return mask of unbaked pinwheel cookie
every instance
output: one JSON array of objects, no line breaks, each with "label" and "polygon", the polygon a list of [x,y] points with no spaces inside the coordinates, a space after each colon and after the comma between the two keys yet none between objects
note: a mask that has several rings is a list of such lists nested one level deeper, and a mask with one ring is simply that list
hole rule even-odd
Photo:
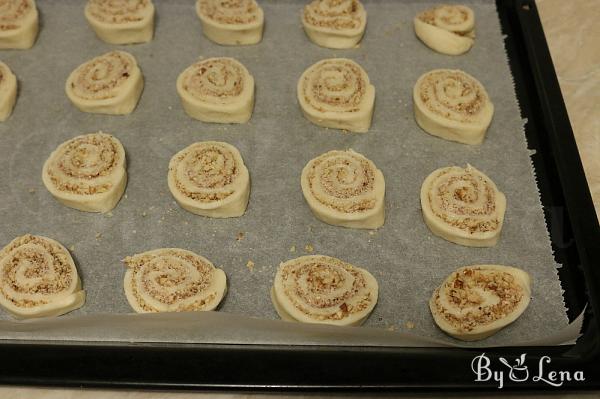
[{"label": "unbaked pinwheel cookie", "polygon": [[218,57],[199,61],[186,69],[180,74],[177,80],[177,91],[181,99],[184,110],[192,118],[206,122],[221,123],[246,123],[251,117],[254,105],[254,80],[246,68],[238,61],[232,58]]},{"label": "unbaked pinwheel cookie", "polygon": [[84,112],[120,115],[129,114],[135,109],[144,86],[143,77],[135,59],[131,54],[121,51],[112,51],[87,61],[76,68],[67,79],[65,90],[68,97],[77,108]]},{"label": "unbaked pinwheel cookie", "polygon": [[421,189],[420,199],[423,216],[426,224],[434,234],[448,241],[465,246],[478,247],[490,247],[496,245],[499,239],[503,223],[506,207],[506,199],[490,178],[470,165],[464,168],[454,166],[437,169],[426,178]]},{"label": "unbaked pinwheel cookie", "polygon": [[154,27],[154,16],[155,10],[151,0],[88,0],[85,10],[85,17],[99,38],[107,43],[116,44],[127,44],[148,42],[152,40]]},{"label": "unbaked pinwheel cookie", "polygon": [[127,181],[125,151],[119,140],[111,135],[99,132],[78,136],[63,143],[50,155],[44,165],[42,176],[44,184],[50,193],[61,203],[72,208],[88,212],[108,212],[114,208],[124,192]]},{"label": "unbaked pinwheel cookie", "polygon": [[34,0],[2,0],[0,3],[0,49],[28,49],[32,47],[36,40],[39,28],[38,11]]},{"label": "unbaked pinwheel cookie", "polygon": [[248,202],[250,190],[250,182],[249,173],[238,150],[228,143],[212,141],[205,141],[192,144],[174,155],[169,163],[168,180],[168,185],[172,194],[181,207],[190,212],[199,215],[217,218],[241,217],[245,212]]},{"label": "unbaked pinwheel cookie", "polygon": [[322,221],[329,224],[351,228],[374,229],[383,226],[385,218],[385,182],[382,172],[376,167],[374,163],[362,155],[351,150],[345,151],[329,151],[308,162],[302,171],[301,184],[303,194],[310,208],[315,216]]},{"label": "unbaked pinwheel cookie", "polygon": [[126,257],[123,261],[128,268],[124,280],[124,288],[127,299],[132,308],[139,313],[162,312],[200,311],[215,310],[225,295],[227,287],[225,274],[222,270],[217,268],[207,259],[193,252],[176,248],[162,248]]},{"label": "unbaked pinwheel cookie", "polygon": [[73,260],[67,249],[58,242],[46,237],[27,234],[16,238],[0,251],[0,306],[17,318],[29,318],[58,316],[80,308],[85,303],[85,292],[81,288],[81,283]]},{"label": "unbaked pinwheel cookie", "polygon": [[436,324],[445,332],[455,338],[466,341],[473,341],[487,338],[514,321],[524,312],[530,302],[531,290],[531,280],[529,274],[522,270],[514,267],[496,265],[474,265],[460,268],[451,274],[434,292],[429,303],[430,309]]},{"label": "unbaked pinwheel cookie", "polygon": [[465,53],[473,46],[475,34],[474,30],[475,20],[474,12],[469,7],[462,5],[439,5],[418,14],[414,19],[414,25],[416,36],[429,47],[434,50],[441,53],[451,55],[459,55]]},{"label": "unbaked pinwheel cookie", "polygon": [[5,63],[0,62],[0,121],[6,121],[11,114],[16,101],[17,89],[17,81],[16,77]]},{"label": "unbaked pinwheel cookie", "polygon": [[491,122],[494,111],[494,107],[483,85],[476,79],[470,75],[460,70],[437,69],[423,74],[417,81],[414,87],[413,94],[414,109],[416,122],[422,129],[431,134],[449,140],[469,144],[480,144],[484,139],[487,130]]},{"label": "unbaked pinwheel cookie", "polygon": [[375,88],[370,83],[368,75],[362,67],[352,60],[343,58],[334,58],[320,61],[308,68],[300,77],[297,87],[297,94],[298,100],[305,117],[316,125],[362,133],[367,132],[370,127],[371,123],[375,99]]},{"label": "unbaked pinwheel cookie", "polygon": [[218,44],[225,45],[249,45],[259,43],[262,38],[264,23],[264,14],[262,9],[255,0],[197,0],[196,5],[196,11],[201,22],[204,35],[211,40]]},{"label": "unbaked pinwheel cookie", "polygon": [[344,326],[354,326],[362,324],[367,318],[377,303],[378,297],[378,284],[375,278],[366,270],[336,258],[322,255],[312,255],[297,258],[281,263],[276,274],[271,292],[271,298],[277,312],[283,320],[310,323],[330,324]]},{"label": "unbaked pinwheel cookie", "polygon": [[357,0],[314,0],[307,4],[304,8],[301,18],[304,29],[308,37],[315,43],[323,47],[339,49],[347,48],[351,48],[357,45],[363,37],[366,26],[367,18],[367,14],[361,2]]}]

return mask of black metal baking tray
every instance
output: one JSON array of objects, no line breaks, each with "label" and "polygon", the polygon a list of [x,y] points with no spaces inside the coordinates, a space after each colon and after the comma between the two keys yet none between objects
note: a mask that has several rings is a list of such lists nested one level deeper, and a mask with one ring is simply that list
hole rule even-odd
[{"label": "black metal baking tray", "polygon": [[[575,345],[471,349],[439,348],[331,347],[256,345],[213,345],[191,344],[77,343],[0,342],[0,383],[27,385],[142,388],[162,389],[172,387],[182,389],[302,390],[399,389],[417,390],[454,389],[498,390],[499,384],[494,378],[478,382],[472,368],[473,359],[483,353],[490,361],[490,370],[504,373],[503,389],[587,389],[600,387],[600,229],[534,0],[496,0],[496,6],[506,38],[506,47],[523,116],[528,120],[525,129],[535,171],[556,260],[563,265],[559,272],[570,321],[585,309],[585,318],[581,336]],[[524,353],[529,378],[523,381],[524,368],[515,368],[512,380],[501,358],[512,364]],[[551,370],[557,378],[571,376],[558,386],[551,385]],[[542,379],[538,379],[540,361],[544,369]]]}]

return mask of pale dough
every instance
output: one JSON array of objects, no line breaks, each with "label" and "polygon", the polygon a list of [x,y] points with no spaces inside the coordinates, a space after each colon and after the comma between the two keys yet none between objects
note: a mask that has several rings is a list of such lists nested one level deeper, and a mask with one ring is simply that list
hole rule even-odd
[{"label": "pale dough", "polygon": [[153,38],[155,8],[151,0],[88,0],[85,10],[85,17],[99,38],[107,43],[116,44],[125,44],[149,42]]},{"label": "pale dough", "polygon": [[437,169],[426,178],[422,185],[420,199],[423,217],[426,224],[434,234],[448,241],[461,245],[475,247],[488,247],[495,246],[500,238],[506,207],[506,198],[490,178],[470,165],[464,168],[454,166]]},{"label": "pale dough", "polygon": [[3,27],[0,30],[0,49],[28,49],[32,47],[36,40],[39,28],[39,22],[38,11],[34,0],[4,0],[0,6],[0,23]]},{"label": "pale dough", "polygon": [[123,147],[119,140],[108,134],[100,132],[78,136],[61,144],[52,153],[44,164],[42,176],[44,184],[50,193],[61,203],[72,208],[88,212],[108,212],[114,208],[124,192],[127,180],[125,152]]},{"label": "pale dough", "polygon": [[413,98],[415,118],[418,125],[427,132],[444,139],[473,145],[482,143],[493,116],[494,108],[484,87],[479,81],[470,75],[460,70],[437,69],[423,74],[417,81],[413,90]]},{"label": "pale dough", "polygon": [[445,332],[455,338],[466,341],[480,340],[490,336],[516,320],[525,310],[530,302],[531,290],[531,279],[528,273],[515,267],[496,265],[474,265],[460,268],[451,274],[434,292],[429,303],[430,309],[436,324]]},{"label": "pale dough", "polygon": [[0,121],[6,121],[11,114],[16,101],[17,89],[17,81],[16,77],[5,63],[0,62]]},{"label": "pale dough", "polygon": [[79,66],[69,75],[65,87],[66,94],[73,104],[79,109],[84,112],[120,115],[129,114],[135,109],[144,86],[143,77],[135,59],[131,54],[121,51],[112,51],[87,61]]},{"label": "pale dough", "polygon": [[128,302],[137,313],[162,312],[201,311],[215,310],[225,295],[227,290],[226,276],[223,270],[217,268],[207,259],[193,252],[177,248],[161,248],[126,257],[123,261],[128,268],[124,278],[124,289]]},{"label": "pale dough", "polygon": [[345,151],[330,151],[309,161],[302,171],[301,184],[303,194],[313,214],[322,221],[329,224],[351,228],[374,229],[381,227],[385,220],[385,181],[382,173],[371,160],[351,150]]},{"label": "pale dough", "polygon": [[46,237],[27,234],[16,238],[0,251],[0,306],[19,319],[58,316],[80,308],[85,303],[85,292],[81,288],[81,282],[73,260],[67,249],[58,242]]},{"label": "pale dough", "polygon": [[367,318],[377,303],[378,295],[378,284],[375,278],[366,270],[336,258],[320,255],[311,255],[297,258],[281,263],[276,274],[271,292],[271,299],[276,310],[283,320],[309,323],[328,324],[344,326],[354,326],[362,324]]},{"label": "pale dough", "polygon": [[197,0],[196,5],[196,11],[201,22],[204,35],[208,38],[216,43],[223,45],[249,45],[259,43],[262,38],[264,23],[264,14],[262,9],[255,0],[229,0],[226,2],[219,0]]},{"label": "pale dough", "polygon": [[301,18],[302,23],[305,31],[310,40],[323,47],[338,49],[342,49],[355,47],[359,43],[363,36],[365,31],[367,19],[367,14],[361,2],[357,0],[313,0],[304,7]]},{"label": "pale dough", "polygon": [[250,188],[250,182],[249,173],[238,150],[234,146],[223,142],[207,141],[192,144],[174,155],[169,163],[168,180],[168,185],[172,194],[181,207],[192,213],[203,216],[218,218],[240,217],[244,214],[248,203]]},{"label": "pale dough", "polygon": [[414,19],[414,27],[417,37],[429,47],[434,50],[441,53],[451,55],[459,55],[465,53],[473,46],[475,34],[474,29],[475,19],[473,11],[470,8],[463,5],[440,5],[427,10],[417,15]]},{"label": "pale dough", "polygon": [[320,61],[308,68],[301,76],[297,85],[297,97],[305,117],[313,123],[320,126],[345,130],[362,133],[366,132],[370,129],[375,99],[375,87],[371,85],[367,74],[362,67],[352,60],[341,58],[334,58]]},{"label": "pale dough", "polygon": [[186,69],[180,74],[177,80],[177,91],[181,99],[184,110],[191,117],[205,122],[222,123],[246,123],[251,117],[254,105],[254,80],[244,65],[232,58],[222,57],[218,58],[211,58],[197,62]]}]

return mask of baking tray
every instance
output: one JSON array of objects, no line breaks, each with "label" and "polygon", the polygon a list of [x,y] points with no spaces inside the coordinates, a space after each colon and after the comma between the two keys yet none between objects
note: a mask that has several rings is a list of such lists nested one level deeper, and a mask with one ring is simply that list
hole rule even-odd
[{"label": "baking tray", "polygon": [[[500,357],[512,359],[527,352],[527,363],[533,370],[542,356],[551,356],[553,370],[583,371],[585,382],[567,381],[561,387],[583,388],[597,386],[600,382],[594,360],[598,358],[599,319],[593,316],[599,311],[598,284],[598,271],[592,268],[599,263],[599,229],[575,144],[536,10],[533,1],[497,1],[497,7],[503,29],[507,35],[506,46],[523,115],[528,121],[525,127],[529,148],[536,151],[532,157],[557,262],[563,265],[560,272],[570,319],[586,309],[583,334],[576,345],[557,347],[537,347],[466,349],[415,348],[243,345],[84,343],[55,344],[26,342],[0,344],[1,359],[12,359],[10,367],[0,366],[0,381],[7,383],[82,386],[106,386],[163,388],[169,386],[185,388],[304,388],[308,389],[381,388],[498,388],[495,381],[475,382],[471,367],[472,359],[483,352],[497,365]],[[530,380],[524,382],[504,381],[507,388],[544,388],[546,383]]]}]

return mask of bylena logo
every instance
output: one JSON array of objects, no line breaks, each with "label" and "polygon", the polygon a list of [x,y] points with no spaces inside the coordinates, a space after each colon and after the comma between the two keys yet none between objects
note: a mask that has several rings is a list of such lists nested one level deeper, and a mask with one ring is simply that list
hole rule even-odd
[{"label": "bylena logo", "polygon": [[574,381],[581,382],[585,381],[585,379],[583,371],[562,371],[548,370],[551,360],[550,356],[542,356],[539,360],[535,373],[530,373],[526,361],[526,352],[516,358],[512,364],[503,357],[499,357],[499,362],[504,367],[493,368],[490,358],[483,352],[481,355],[475,356],[471,363],[471,368],[476,377],[474,382],[480,382],[495,381],[498,385],[498,389],[502,389],[506,379],[516,383],[528,381],[539,382],[547,384],[554,387],[560,387],[566,382]]}]

